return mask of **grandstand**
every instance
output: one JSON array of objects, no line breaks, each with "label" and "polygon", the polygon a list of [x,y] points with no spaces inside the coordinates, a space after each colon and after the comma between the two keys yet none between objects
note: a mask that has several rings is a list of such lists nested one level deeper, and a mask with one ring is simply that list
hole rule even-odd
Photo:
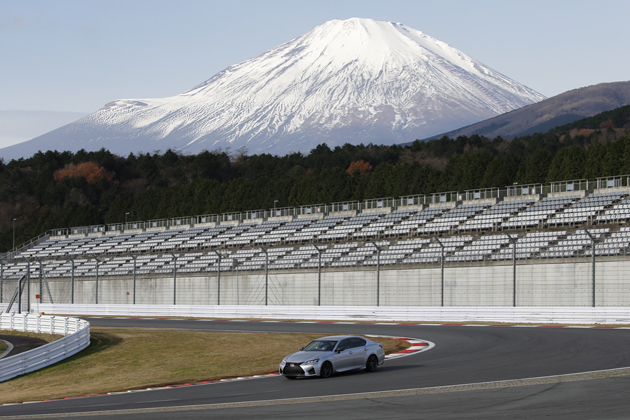
[{"label": "grandstand", "polygon": [[600,256],[619,256],[627,254],[630,246],[630,227],[623,226],[630,218],[630,189],[627,176],[597,179],[595,183],[584,180],[559,182],[546,186],[511,186],[504,190],[492,189],[407,197],[289,208],[128,223],[53,230],[14,251],[2,255],[0,273],[1,280],[18,280],[27,274],[45,279],[122,278],[141,276],[207,275],[223,272],[301,271],[325,268],[331,270],[422,267],[440,263],[459,264],[499,264],[510,260],[533,261]]}]

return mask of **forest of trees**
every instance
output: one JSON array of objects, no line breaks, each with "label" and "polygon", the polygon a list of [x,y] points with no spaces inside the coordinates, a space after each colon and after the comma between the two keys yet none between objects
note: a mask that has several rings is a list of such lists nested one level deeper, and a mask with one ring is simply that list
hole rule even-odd
[{"label": "forest of trees", "polygon": [[516,182],[523,184],[630,174],[630,105],[558,128],[544,134],[537,134],[506,141],[500,138],[490,139],[479,136],[447,138],[425,142],[416,141],[409,146],[347,145],[331,149],[323,143],[307,154],[294,153],[285,156],[255,155],[225,151],[207,151],[194,155],[183,155],[169,150],[163,153],[117,156],[103,149],[96,152],[39,152],[29,158],[0,163],[0,251],[11,250],[14,222],[17,245],[49,229],[123,222],[128,211],[130,220],[144,220],[272,208],[276,199],[279,207],[430,193],[507,186]]}]

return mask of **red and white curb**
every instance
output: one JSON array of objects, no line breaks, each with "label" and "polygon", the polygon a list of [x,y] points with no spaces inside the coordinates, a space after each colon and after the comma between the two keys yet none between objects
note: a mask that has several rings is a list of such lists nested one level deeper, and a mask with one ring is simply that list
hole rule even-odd
[{"label": "red and white curb", "polygon": [[413,338],[409,338],[391,337],[408,342],[412,346],[407,349],[403,350],[399,352],[386,355],[385,358],[387,360],[395,359],[412,355],[417,354],[431,349],[436,346],[434,343],[424,340]]},{"label": "red and white curb", "polygon": [[504,327],[527,328],[567,328],[590,329],[617,329],[624,330],[630,328],[613,325],[575,325],[553,324],[520,324],[482,323],[468,324],[464,322],[434,323],[406,322],[385,322],[375,321],[371,322],[363,321],[317,321],[271,320],[239,319],[210,319],[196,318],[192,319],[182,318],[154,317],[136,317],[108,316],[74,315],[82,318],[93,319],[143,320],[180,321],[222,322],[244,322],[267,323],[285,323],[308,324],[354,325],[383,325],[406,326],[423,326],[442,327],[446,326],[463,327]]}]

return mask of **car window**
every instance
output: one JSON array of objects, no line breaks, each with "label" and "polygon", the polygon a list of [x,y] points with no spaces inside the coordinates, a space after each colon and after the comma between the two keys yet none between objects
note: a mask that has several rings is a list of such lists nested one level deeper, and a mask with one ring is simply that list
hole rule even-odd
[{"label": "car window", "polygon": [[352,347],[351,343],[351,339],[346,339],[341,341],[337,349],[339,351],[347,350],[348,349]]},{"label": "car window", "polygon": [[353,338],[351,339],[352,343],[352,346],[353,348],[358,347],[364,347],[366,344],[366,340],[359,338]]},{"label": "car window", "polygon": [[335,341],[330,341],[316,340],[307,345],[303,350],[304,351],[332,351],[334,347],[337,342]]}]

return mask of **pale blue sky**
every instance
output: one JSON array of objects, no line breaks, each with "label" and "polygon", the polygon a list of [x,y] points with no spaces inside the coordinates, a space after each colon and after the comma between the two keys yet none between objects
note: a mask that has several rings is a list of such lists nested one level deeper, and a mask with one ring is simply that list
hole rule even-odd
[{"label": "pale blue sky", "polygon": [[248,1],[126,0],[122,1],[72,0],[60,1],[0,0],[0,111],[37,110],[92,113],[114,99],[172,96],[192,88],[228,66],[252,57],[304,33],[327,20],[360,17],[399,22],[424,32],[457,48],[481,62],[547,96],[552,96],[571,89],[602,82],[630,80],[630,60],[627,21],[630,14],[630,0],[574,1],[450,1],[446,0],[420,1],[353,1]]}]

